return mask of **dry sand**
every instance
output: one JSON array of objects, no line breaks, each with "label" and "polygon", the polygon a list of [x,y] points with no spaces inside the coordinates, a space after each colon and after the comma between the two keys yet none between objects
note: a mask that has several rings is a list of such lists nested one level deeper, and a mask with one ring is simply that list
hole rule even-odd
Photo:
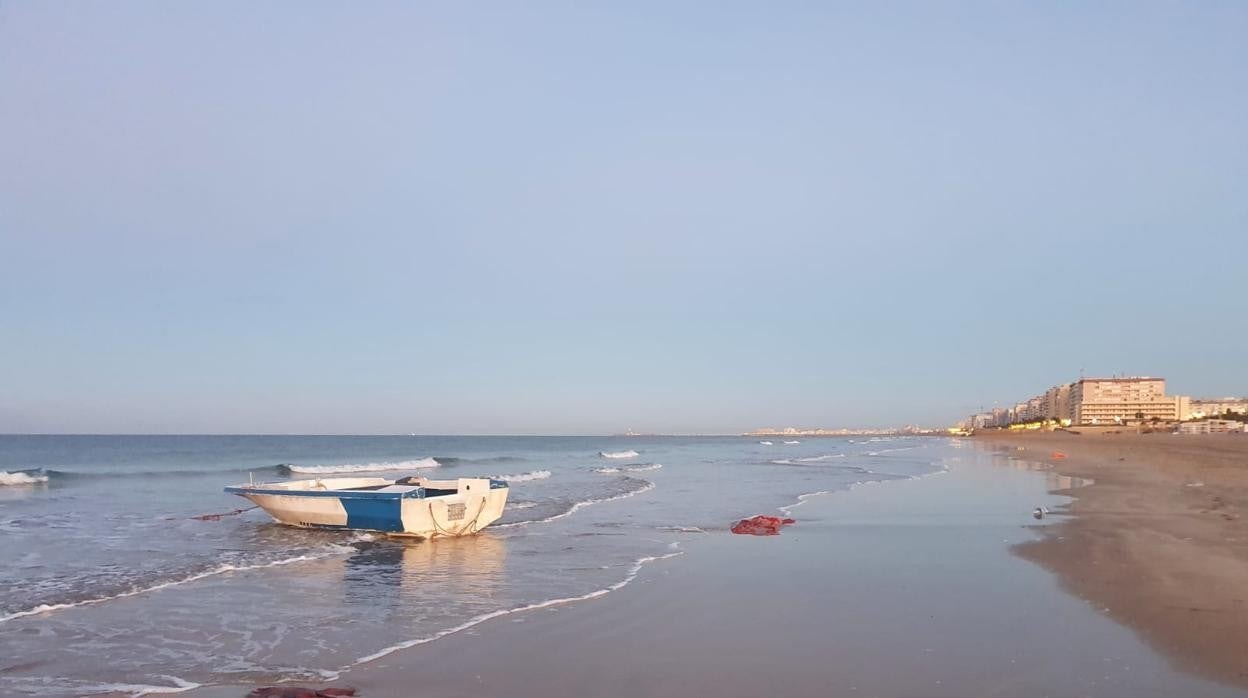
[{"label": "dry sand", "polygon": [[[1050,530],[1042,540],[1017,546],[1016,553],[1057,573],[1069,592],[1107,609],[1107,613],[1186,669],[1248,688],[1248,518],[1243,517],[1248,499],[1248,436],[1147,434],[983,433],[975,439],[1025,457],[1048,460],[1060,474],[1093,479],[1095,484],[1066,492],[1075,498],[1069,508],[1074,518]],[[1068,454],[1068,459],[1053,459],[1053,452]]]}]

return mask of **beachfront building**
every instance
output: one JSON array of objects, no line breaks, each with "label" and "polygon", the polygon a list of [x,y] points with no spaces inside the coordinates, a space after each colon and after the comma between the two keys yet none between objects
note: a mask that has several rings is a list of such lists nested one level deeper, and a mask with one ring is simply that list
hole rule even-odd
[{"label": "beachfront building", "polygon": [[1047,419],[1063,422],[1070,419],[1070,394],[1073,384],[1062,384],[1048,389],[1042,397],[1042,416]]},{"label": "beachfront building", "polygon": [[1227,398],[1215,399],[1192,399],[1190,406],[1190,419],[1202,419],[1208,417],[1217,417],[1228,413],[1248,415],[1248,398]]},{"label": "beachfront building", "polygon": [[1012,417],[1011,410],[1007,408],[995,407],[991,413],[991,426],[996,427],[1004,427],[1009,425],[1012,421]]},{"label": "beachfront building", "polygon": [[1190,397],[1165,395],[1165,382],[1164,378],[1142,377],[1116,377],[1112,378],[1084,378],[1071,385],[1069,396],[1069,411],[1073,425],[1088,425],[1136,424],[1151,421],[1178,421],[1187,417],[1190,410]]},{"label": "beachfront building", "polygon": [[1179,425],[1178,434],[1201,434],[1224,433],[1240,432],[1244,431],[1245,423],[1237,421],[1229,420],[1206,419],[1206,420],[1184,422]]}]

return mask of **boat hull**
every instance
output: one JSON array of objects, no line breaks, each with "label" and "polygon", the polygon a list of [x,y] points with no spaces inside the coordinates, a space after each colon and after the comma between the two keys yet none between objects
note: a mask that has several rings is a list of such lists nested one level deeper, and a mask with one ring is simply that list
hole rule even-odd
[{"label": "boat hull", "polygon": [[[377,490],[354,491],[334,488],[330,481],[298,481],[268,485],[230,487],[227,491],[244,497],[260,507],[278,523],[297,527],[360,530],[427,538],[458,536],[476,533],[500,518],[505,508],[508,490],[505,484],[487,479],[461,479],[436,483],[441,487],[454,484],[454,488],[436,489],[390,486]],[[323,489],[316,489],[315,483],[320,483]]]}]

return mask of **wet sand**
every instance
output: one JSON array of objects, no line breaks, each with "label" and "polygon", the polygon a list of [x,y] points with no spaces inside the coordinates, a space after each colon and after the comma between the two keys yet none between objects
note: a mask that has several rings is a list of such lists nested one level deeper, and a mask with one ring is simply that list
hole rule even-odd
[{"label": "wet sand", "polygon": [[[499,617],[430,643],[398,651],[348,672],[331,685],[357,687],[363,696],[513,697],[542,696],[819,696],[1191,696],[1197,698],[1247,695],[1236,688],[1186,674],[1102,611],[1103,607],[1064,592],[1053,574],[1011,553],[1012,549],[1061,528],[1060,515],[1037,522],[1030,516],[1034,506],[1060,507],[1070,499],[1048,492],[1062,483],[1054,474],[969,439],[953,450],[948,474],[868,486],[810,499],[792,511],[798,523],[777,537],[755,538],[718,531],[688,535],[681,556],[647,564],[633,583],[596,599]],[[249,687],[218,687],[188,693],[197,696],[242,696]]]},{"label": "wet sand", "polygon": [[[1095,485],[1068,492],[1076,498],[1069,508],[1075,516],[1039,541],[1018,546],[1018,553],[1057,573],[1068,591],[1107,609],[1110,616],[1129,627],[1157,649],[1173,657],[1181,667],[1248,688],[1248,520],[1243,517],[1248,499],[1248,437],[1242,435],[1098,434],[988,434],[976,438],[1016,456],[1043,458],[1062,474],[1095,479]],[[1067,459],[1051,459],[1055,450],[1069,455]]]}]

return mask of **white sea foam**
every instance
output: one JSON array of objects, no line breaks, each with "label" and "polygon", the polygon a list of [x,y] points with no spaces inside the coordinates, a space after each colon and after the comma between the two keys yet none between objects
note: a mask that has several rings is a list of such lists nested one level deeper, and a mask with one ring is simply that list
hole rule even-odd
[{"label": "white sea foam", "polygon": [[761,445],[764,445],[769,446],[774,445],[772,441],[761,441],[757,442]]},{"label": "white sea foam", "polygon": [[396,471],[433,468],[439,467],[440,463],[433,458],[427,457],[421,459],[396,462],[381,462],[361,464],[321,465],[308,466],[294,465],[287,466],[292,473],[312,474],[327,474]]},{"label": "white sea foam", "polygon": [[503,524],[496,524],[492,528],[496,529],[518,527],[536,523],[544,523],[564,518],[570,516],[581,509],[594,504],[624,499],[652,490],[655,486],[653,482],[643,481],[644,485],[634,490],[607,497],[589,499],[574,503],[567,511],[541,519],[514,522]]},{"label": "white sea foam", "polygon": [[498,475],[493,477],[496,479],[511,482],[522,482],[550,478],[552,474],[550,470],[538,470],[518,474],[504,475]]},{"label": "white sea foam", "polygon": [[532,508],[537,506],[537,502],[525,501],[518,501],[520,502],[508,503],[507,506],[508,509],[525,509]]},{"label": "white sea foam", "polygon": [[49,477],[45,474],[19,471],[15,472],[0,471],[0,486],[12,486],[35,485],[49,482]]},{"label": "white sea foam", "polygon": [[[916,480],[948,473],[949,469],[947,465],[941,464],[940,468],[934,471],[918,475],[900,476],[870,471],[863,471],[869,474],[886,476],[888,479],[881,479],[867,480],[850,484],[846,490],[850,491],[863,487],[872,486],[894,481]],[[833,493],[837,490],[822,490],[799,495],[795,503],[777,508],[786,516],[791,516],[791,511],[812,498]]]},{"label": "white sea foam", "polygon": [[624,579],[606,587],[579,596],[553,599],[514,608],[495,611],[477,616],[461,624],[426,637],[405,641],[357,659],[354,665],[371,662],[399,651],[435,641],[444,637],[463,631],[492,619],[523,612],[541,609],[600,597],[622,588],[634,580],[647,563],[671,558],[684,554],[681,552],[671,552],[661,555],[642,557],[635,561]]},{"label": "white sea foam", "polygon": [[[261,563],[246,565],[225,564],[194,574],[142,587],[135,587],[127,591],[111,595],[58,604],[40,604],[32,608],[16,612],[0,617],[0,623],[35,615],[77,607],[94,605],[114,600],[131,597],[186,584],[222,574],[283,566],[301,562],[313,561],[340,554],[355,552],[355,549],[347,545],[333,544],[323,552],[315,554],[307,554]],[[352,540],[367,540],[361,537]]]},{"label": "white sea foam", "polygon": [[646,464],[623,466],[595,468],[594,472],[602,474],[615,474],[629,472],[644,472],[657,470],[663,468],[662,464],[655,463]]},{"label": "white sea foam", "polygon": [[787,440],[783,442],[786,445],[796,445],[802,443],[798,440]]},{"label": "white sea foam", "polygon": [[827,461],[832,459],[845,457],[847,454],[830,454],[819,456],[791,459],[779,459],[768,461],[772,464],[783,465],[796,465],[808,463],[813,463]]},{"label": "white sea foam", "polygon": [[114,683],[85,686],[80,689],[84,695],[93,695],[109,693],[126,693],[135,697],[157,694],[175,694],[201,687],[202,684],[187,681],[178,677],[169,675],[159,675],[173,682],[175,686],[161,686],[141,684],[126,684]]},{"label": "white sea foam", "polygon": [[778,508],[778,510],[787,516],[790,516],[793,509],[803,504],[809,499],[818,496],[829,494],[831,491],[824,490],[807,493],[799,495],[796,502],[792,504]]},{"label": "white sea foam", "polygon": [[829,454],[817,456],[801,458],[796,459],[797,462],[821,462],[837,458],[842,458],[847,455],[843,453],[837,454]]},{"label": "white sea foam", "polygon": [[637,451],[629,449],[624,451],[612,452],[599,451],[599,456],[604,458],[615,459],[635,458],[640,455]]},{"label": "white sea foam", "polygon": [[907,447],[901,447],[877,450],[866,453],[869,456],[877,456],[886,453],[903,451],[916,449],[920,446],[911,446]]},{"label": "white sea foam", "polygon": [[659,530],[668,532],[689,533],[707,533],[704,529],[694,526],[659,526]]}]

